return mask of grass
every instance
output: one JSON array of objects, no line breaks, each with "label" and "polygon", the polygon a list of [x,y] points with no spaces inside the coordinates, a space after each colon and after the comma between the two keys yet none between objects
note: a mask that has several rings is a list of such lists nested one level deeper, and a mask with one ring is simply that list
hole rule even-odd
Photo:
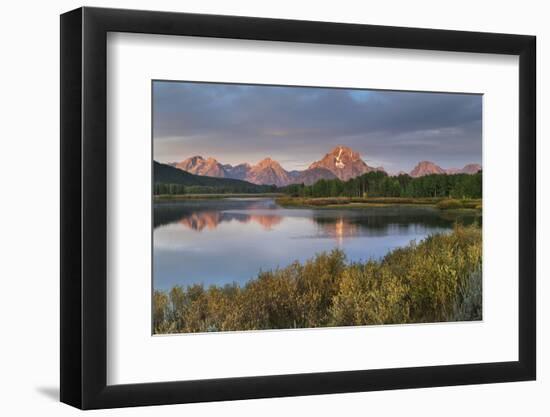
[{"label": "grass", "polygon": [[331,208],[338,207],[358,207],[363,206],[368,207],[373,206],[396,205],[435,205],[442,199],[434,198],[412,198],[390,197],[370,197],[366,198],[356,197],[324,197],[320,198],[302,197],[290,197],[287,196],[276,198],[278,204],[285,207],[327,207]]},{"label": "grass", "polygon": [[481,210],[482,206],[482,199],[464,199],[460,200],[445,198],[428,198],[384,197],[368,197],[364,198],[358,197],[343,197],[321,198],[295,197],[284,196],[276,198],[276,202],[283,207],[292,208],[362,208],[375,207],[398,206],[418,206],[416,205],[436,207],[443,210],[458,209],[472,209]]},{"label": "grass", "polygon": [[418,243],[414,242],[405,247],[393,250],[381,260],[362,263],[347,262],[344,252],[338,250],[319,254],[305,263],[296,262],[284,268],[263,272],[243,286],[233,285],[204,287],[200,285],[173,288],[169,291],[155,291],[153,299],[153,324],[155,334],[168,333],[330,327],[364,325],[419,323],[476,320],[482,319],[481,288],[482,240],[481,229],[475,225],[466,227],[457,225],[451,233],[434,235]]},{"label": "grass", "polygon": [[436,205],[439,209],[446,210],[466,209],[481,210],[482,208],[482,199],[463,199],[461,200],[448,198],[440,201]]}]

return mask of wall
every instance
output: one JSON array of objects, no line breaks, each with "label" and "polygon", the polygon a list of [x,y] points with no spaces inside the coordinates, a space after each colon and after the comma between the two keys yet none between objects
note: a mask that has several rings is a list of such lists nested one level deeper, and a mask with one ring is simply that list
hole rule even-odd
[{"label": "wall", "polygon": [[[35,412],[62,416],[78,414],[76,410],[58,403],[58,360],[59,188],[59,131],[59,13],[81,6],[79,1],[60,0],[55,2],[10,2],[3,5],[1,30],[2,54],[1,74],[2,158],[0,181],[4,197],[1,220],[2,250],[1,275],[4,285],[0,309],[3,333],[0,360],[2,401],[0,407],[3,415],[23,415]],[[544,394],[550,390],[550,366],[545,354],[549,348],[550,328],[546,323],[550,310],[550,303],[541,302],[550,295],[548,276],[550,268],[543,256],[550,248],[549,220],[539,214],[550,209],[549,192],[542,193],[549,176],[550,167],[541,164],[550,157],[548,144],[543,144],[542,138],[548,135],[548,122],[541,117],[550,96],[549,84],[542,74],[548,74],[550,54],[550,29],[545,18],[544,1],[469,1],[453,2],[431,1],[354,2],[350,1],[277,1],[265,2],[240,0],[140,1],[101,1],[87,0],[86,5],[116,7],[318,20],[530,34],[538,35],[539,239],[539,378],[537,382],[337,395],[104,411],[93,415],[177,415],[184,413],[201,416],[226,415],[244,416],[251,415],[362,415],[366,412],[389,415],[456,416],[491,414],[501,416],[523,414],[532,416],[547,415],[550,407]]]}]

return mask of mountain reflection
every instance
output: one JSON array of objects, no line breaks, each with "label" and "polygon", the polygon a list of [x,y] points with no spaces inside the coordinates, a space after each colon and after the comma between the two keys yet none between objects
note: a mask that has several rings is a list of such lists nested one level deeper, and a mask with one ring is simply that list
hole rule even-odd
[{"label": "mountain reflection", "polygon": [[283,216],[271,215],[250,215],[241,213],[237,213],[214,211],[200,211],[185,215],[177,222],[189,228],[197,231],[201,231],[205,229],[212,230],[219,226],[222,223],[235,221],[241,223],[247,223],[254,222],[259,224],[266,230],[270,230],[277,225],[283,220]]},{"label": "mountain reflection", "polygon": [[361,210],[340,210],[324,209],[320,210],[298,209],[285,209],[277,206],[272,199],[226,199],[222,200],[189,200],[174,202],[159,202],[154,204],[154,228],[171,224],[178,224],[194,231],[214,230],[223,224],[238,223],[244,224],[253,223],[260,225],[265,231],[274,230],[287,218],[315,225],[313,234],[317,237],[333,238],[341,242],[346,237],[369,236],[384,236],[388,234],[402,235],[417,231],[448,229],[456,220],[466,224],[481,220],[473,216],[451,216],[447,214],[442,216],[440,211],[424,207],[403,209],[398,207],[372,208]]},{"label": "mountain reflection", "polygon": [[342,243],[344,237],[349,237],[358,236],[362,234],[359,225],[351,223],[342,217],[338,217],[340,218],[335,218],[333,222],[317,223],[321,235],[326,237],[330,237],[336,239],[340,243]]}]

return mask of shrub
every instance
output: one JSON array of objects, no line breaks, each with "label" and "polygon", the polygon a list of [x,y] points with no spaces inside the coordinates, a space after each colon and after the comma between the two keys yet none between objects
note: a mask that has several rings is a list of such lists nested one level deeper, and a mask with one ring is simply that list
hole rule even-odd
[{"label": "shrub", "polygon": [[482,273],[480,269],[470,274],[469,278],[465,281],[458,294],[459,302],[455,303],[454,307],[454,311],[450,321],[461,321],[482,320]]},{"label": "shrub", "polygon": [[463,205],[461,201],[453,199],[444,199],[437,203],[437,207],[443,210],[450,209],[456,209],[463,208]]}]

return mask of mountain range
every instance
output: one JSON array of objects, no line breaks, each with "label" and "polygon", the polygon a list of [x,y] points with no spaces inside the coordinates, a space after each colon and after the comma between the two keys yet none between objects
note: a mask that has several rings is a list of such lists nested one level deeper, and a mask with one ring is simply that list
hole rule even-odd
[{"label": "mountain range", "polygon": [[378,168],[371,167],[364,162],[358,153],[345,146],[337,146],[320,160],[312,163],[307,169],[300,171],[287,171],[276,161],[268,157],[254,165],[243,163],[233,166],[229,164],[222,164],[213,158],[204,158],[200,156],[193,156],[180,162],[169,164],[176,168],[196,175],[243,180],[255,184],[283,186],[295,183],[313,184],[321,179],[331,179],[338,178],[344,181],[365,173],[378,170],[384,171],[382,167]]},{"label": "mountain range", "polygon": [[222,188],[227,192],[243,193],[248,192],[258,193],[271,191],[269,186],[254,184],[242,180],[227,178],[222,178],[209,176],[197,175],[182,170],[170,165],[164,164],[154,161],[154,182],[162,184],[178,184],[186,186],[199,186],[213,188]]},{"label": "mountain range", "polygon": [[[369,172],[379,171],[386,172],[383,167],[371,167],[362,159],[359,153],[346,146],[339,145],[333,149],[321,159],[310,164],[307,169],[300,171],[287,171],[276,161],[268,157],[253,165],[245,162],[234,166],[230,164],[223,164],[211,157],[205,158],[197,155],[169,165],[182,171],[195,175],[240,180],[259,185],[275,185],[280,187],[295,183],[313,184],[321,179],[330,179],[339,178],[342,182]],[[461,169],[453,169],[445,170],[431,161],[422,161],[408,174],[413,177],[419,177],[424,175],[445,173],[452,174],[461,173],[474,174],[480,170],[481,166],[477,164],[469,164]]]},{"label": "mountain range", "polygon": [[412,177],[419,177],[427,175],[436,174],[446,174],[450,175],[459,174],[475,174],[482,169],[481,165],[477,164],[468,164],[462,168],[455,168],[443,169],[438,165],[432,162],[428,161],[422,161],[417,164],[409,174]]}]

